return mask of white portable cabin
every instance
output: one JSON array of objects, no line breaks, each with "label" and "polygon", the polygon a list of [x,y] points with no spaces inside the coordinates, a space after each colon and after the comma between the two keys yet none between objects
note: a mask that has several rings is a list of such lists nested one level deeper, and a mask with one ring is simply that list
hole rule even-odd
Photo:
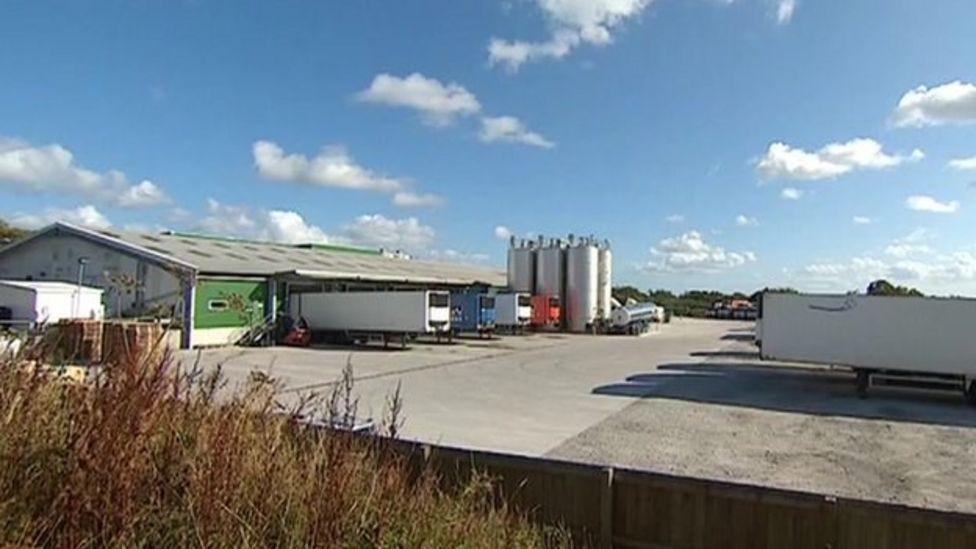
[{"label": "white portable cabin", "polygon": [[46,323],[55,323],[63,319],[79,318],[84,319],[104,319],[104,309],[101,289],[60,282],[44,281],[24,281],[0,280],[0,306],[11,310],[11,324],[18,326]]}]

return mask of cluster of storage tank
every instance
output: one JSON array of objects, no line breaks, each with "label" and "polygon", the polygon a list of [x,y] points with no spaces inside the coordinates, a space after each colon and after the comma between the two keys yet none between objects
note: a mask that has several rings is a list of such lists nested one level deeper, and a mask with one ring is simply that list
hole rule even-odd
[{"label": "cluster of storage tank", "polygon": [[536,299],[550,303],[559,301],[558,326],[571,332],[587,332],[609,321],[611,316],[612,254],[608,241],[587,237],[580,238],[569,235],[566,239],[546,238],[540,237],[535,240],[517,240],[513,236],[508,254],[508,284],[512,291],[530,294]]}]

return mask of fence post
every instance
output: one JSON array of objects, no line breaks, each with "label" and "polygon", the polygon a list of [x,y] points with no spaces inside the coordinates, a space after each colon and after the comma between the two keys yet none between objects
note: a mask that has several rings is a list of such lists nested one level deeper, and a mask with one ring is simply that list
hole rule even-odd
[{"label": "fence post", "polygon": [[614,467],[607,467],[605,470],[605,476],[601,491],[601,514],[600,523],[601,527],[600,538],[600,546],[604,548],[609,549],[613,547],[613,497]]}]

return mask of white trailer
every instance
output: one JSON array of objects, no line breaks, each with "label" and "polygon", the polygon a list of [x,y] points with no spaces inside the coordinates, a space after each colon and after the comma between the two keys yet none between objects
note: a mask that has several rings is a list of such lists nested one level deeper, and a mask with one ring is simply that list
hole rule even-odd
[{"label": "white trailer", "polygon": [[358,291],[353,292],[295,293],[290,296],[290,313],[292,317],[304,320],[310,330],[353,342],[380,338],[386,344],[392,337],[398,337],[404,346],[408,338],[414,338],[420,335],[447,335],[450,331],[450,301],[448,292],[438,291]]},{"label": "white trailer", "polygon": [[496,327],[513,332],[517,332],[521,331],[531,323],[532,317],[532,310],[531,295],[527,293],[505,293],[495,295],[495,323]]},{"label": "white trailer", "polygon": [[792,294],[767,292],[763,295],[756,335],[762,359],[767,360],[824,364],[849,367],[857,373],[859,393],[863,396],[873,379],[912,378],[927,381],[936,380],[962,388],[970,398],[976,398],[976,339],[971,331],[976,316],[976,300],[953,298],[890,297],[852,294],[839,295]]},{"label": "white trailer", "polygon": [[40,324],[52,324],[64,319],[78,318],[83,319],[101,319],[105,316],[102,301],[103,290],[61,282],[43,281],[0,280],[0,306],[4,311],[4,317],[9,313],[10,319],[0,319],[0,325],[8,325],[24,327],[30,327]]}]

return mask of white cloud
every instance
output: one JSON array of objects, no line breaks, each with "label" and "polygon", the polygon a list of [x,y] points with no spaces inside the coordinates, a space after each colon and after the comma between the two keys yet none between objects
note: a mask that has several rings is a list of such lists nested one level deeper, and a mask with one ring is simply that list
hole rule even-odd
[{"label": "white cloud", "polygon": [[612,31],[622,23],[637,16],[650,4],[652,0],[536,0],[536,4],[543,12],[554,30],[550,39],[542,42],[509,41],[492,37],[489,46],[489,63],[493,66],[501,65],[511,72],[515,72],[526,62],[548,58],[557,59],[564,57],[582,43],[600,46],[608,44],[612,41]]},{"label": "white cloud", "polygon": [[804,284],[825,288],[848,290],[854,288],[863,290],[869,282],[879,279],[885,279],[897,284],[920,286],[924,292],[939,292],[955,294],[964,294],[976,290],[976,253],[969,251],[959,251],[947,253],[938,253],[932,250],[926,250],[924,260],[915,260],[895,255],[893,261],[886,261],[870,257],[856,257],[847,262],[831,263],[819,263],[808,265],[799,270],[799,274]]},{"label": "white cloud", "polygon": [[812,180],[836,177],[850,171],[851,167],[825,160],[815,153],[807,152],[801,149],[795,149],[785,143],[775,142],[770,145],[765,155],[758,164],[757,168],[761,176],[765,179],[793,179]]},{"label": "white cloud", "polygon": [[870,281],[883,278],[895,283],[916,286],[926,293],[938,292],[954,294],[971,295],[976,291],[976,252],[971,248],[953,251],[938,250],[932,244],[939,241],[925,228],[919,228],[903,237],[894,239],[882,249],[885,259],[866,254],[845,261],[816,263],[803,267],[796,272],[800,280],[793,282],[825,289],[838,290],[863,289]]},{"label": "white cloud", "polygon": [[253,144],[253,154],[255,166],[262,177],[269,180],[302,183],[325,187],[372,191],[392,194],[392,200],[395,205],[404,207],[435,206],[443,203],[442,197],[432,194],[420,193],[409,189],[410,184],[408,180],[381,175],[359,164],[341,147],[325,147],[317,156],[310,158],[300,154],[286,154],[278,144],[261,139]]},{"label": "white cloud", "polygon": [[10,217],[10,223],[15,226],[32,230],[40,228],[55,222],[59,221],[94,229],[108,229],[113,225],[106,216],[93,205],[83,205],[73,209],[48,208],[40,213],[17,213]]},{"label": "white cloud", "polygon": [[484,263],[490,260],[490,256],[488,254],[472,252],[462,252],[451,249],[438,250],[437,249],[429,251],[426,255],[428,258],[439,261],[444,261],[458,263]]},{"label": "white cloud", "polygon": [[352,223],[343,226],[338,240],[356,245],[380,247],[389,250],[401,250],[416,253],[427,250],[437,237],[434,229],[421,223],[417,218],[391,219],[379,214],[358,216]]},{"label": "white cloud", "polygon": [[865,216],[855,216],[851,219],[854,224],[865,225],[874,223],[874,220],[872,218]]},{"label": "white cloud", "polygon": [[251,211],[247,207],[223,204],[212,198],[207,199],[207,214],[196,223],[196,228],[211,234],[255,238],[260,229]]},{"label": "white cloud", "polygon": [[884,249],[884,254],[894,257],[902,259],[915,255],[928,254],[934,251],[925,241],[929,239],[929,231],[924,228],[919,228],[914,230],[906,236],[894,239]]},{"label": "white cloud", "polygon": [[958,201],[941,202],[931,196],[921,195],[915,195],[907,198],[905,202],[906,208],[916,211],[932,213],[947,214],[955,213],[959,210],[960,204]]},{"label": "white cloud", "polygon": [[274,142],[262,140],[254,143],[253,148],[254,161],[260,175],[269,180],[300,182],[329,187],[387,192],[394,192],[402,190],[406,184],[402,180],[379,175],[368,169],[361,166],[341,147],[325,147],[319,155],[310,159],[300,154],[285,154],[282,148]]},{"label": "white cloud", "polygon": [[323,230],[316,226],[308,223],[297,211],[271,210],[266,214],[264,227],[260,234],[261,239],[293,244],[304,243],[327,243],[332,240]]},{"label": "white cloud", "polygon": [[888,277],[889,273],[889,266],[883,261],[868,257],[854,257],[847,263],[816,263],[805,266],[802,270],[803,274],[816,278],[838,281],[847,281],[851,283],[864,284],[872,280]]},{"label": "white cloud", "polygon": [[736,215],[735,222],[736,226],[743,227],[755,227],[759,225],[758,221],[755,217],[747,216],[743,214]]},{"label": "white cloud", "polygon": [[645,264],[645,270],[656,272],[714,272],[742,266],[747,263],[755,262],[757,258],[753,252],[730,252],[721,247],[708,244],[698,231],[690,231],[678,236],[661,240],[658,245],[651,249],[652,254],[660,259]]},{"label": "white cloud", "polygon": [[908,155],[890,155],[885,153],[881,144],[872,139],[858,138],[842,143],[831,143],[814,152],[809,152],[781,142],[773,142],[756,166],[762,179],[810,180],[831,179],[858,169],[873,170],[895,167],[905,162],[916,162],[924,159],[924,153],[917,148]]},{"label": "white cloud", "polygon": [[213,234],[286,243],[329,243],[399,250],[417,254],[428,254],[437,236],[433,228],[423,224],[415,217],[392,219],[379,214],[359,216],[332,234],[306,220],[299,212],[288,210],[255,211],[245,206],[224,204],[208,198],[207,215],[191,226],[195,230]]},{"label": "white cloud", "polygon": [[124,173],[116,170],[99,173],[76,164],[73,152],[58,144],[33,146],[24,141],[0,136],[0,183],[6,183],[27,191],[36,192],[77,194],[97,201],[125,207],[145,207],[158,205],[168,202],[168,198],[158,186],[147,180],[133,186]]},{"label": "white cloud", "polygon": [[803,197],[804,192],[799,189],[791,187],[787,187],[781,190],[780,197],[786,200],[799,200]]},{"label": "white cloud", "polygon": [[462,86],[453,82],[446,84],[418,73],[414,73],[402,78],[387,74],[379,74],[375,76],[369,88],[357,94],[359,101],[398,107],[409,108],[419,112],[426,123],[438,126],[448,125],[457,118],[477,114],[482,108],[476,97]]},{"label": "white cloud", "polygon": [[956,170],[963,171],[976,170],[976,156],[966,158],[952,159],[948,164],[949,167]]},{"label": "white cloud", "polygon": [[510,116],[502,116],[498,117],[482,117],[482,128],[479,136],[482,141],[487,143],[496,142],[503,142],[518,143],[543,148],[554,148],[554,144],[539,134],[528,130],[518,118]]},{"label": "white cloud", "polygon": [[504,240],[508,240],[515,234],[512,230],[505,226],[499,225],[494,228],[494,235],[497,239]]},{"label": "white cloud", "polygon": [[167,203],[169,199],[159,187],[149,180],[144,180],[138,184],[130,187],[117,197],[117,205],[124,207],[137,207],[150,206]]},{"label": "white cloud", "polygon": [[435,207],[443,204],[444,200],[441,196],[433,194],[423,194],[406,191],[399,191],[394,194],[393,202],[396,206],[405,207]]},{"label": "white cloud", "polygon": [[535,61],[547,58],[560,59],[566,56],[580,43],[581,39],[578,33],[565,29],[554,32],[549,41],[541,42],[509,41],[493,37],[488,44],[490,66],[502,65],[509,73],[517,72],[521,65],[529,61]]},{"label": "white cloud", "polygon": [[777,23],[782,25],[790,22],[794,14],[796,7],[796,0],[778,0],[776,15]]},{"label": "white cloud", "polygon": [[903,127],[909,126],[916,127],[950,124],[967,124],[976,123],[976,84],[960,82],[959,80],[930,88],[923,85],[907,92],[902,96],[892,116],[893,124]]},{"label": "white cloud", "polygon": [[898,258],[905,258],[912,255],[916,255],[929,253],[933,250],[927,245],[896,241],[886,246],[884,251],[887,255]]},{"label": "white cloud", "polygon": [[685,216],[681,214],[672,214],[665,217],[665,221],[672,223],[681,223],[685,221]]}]

